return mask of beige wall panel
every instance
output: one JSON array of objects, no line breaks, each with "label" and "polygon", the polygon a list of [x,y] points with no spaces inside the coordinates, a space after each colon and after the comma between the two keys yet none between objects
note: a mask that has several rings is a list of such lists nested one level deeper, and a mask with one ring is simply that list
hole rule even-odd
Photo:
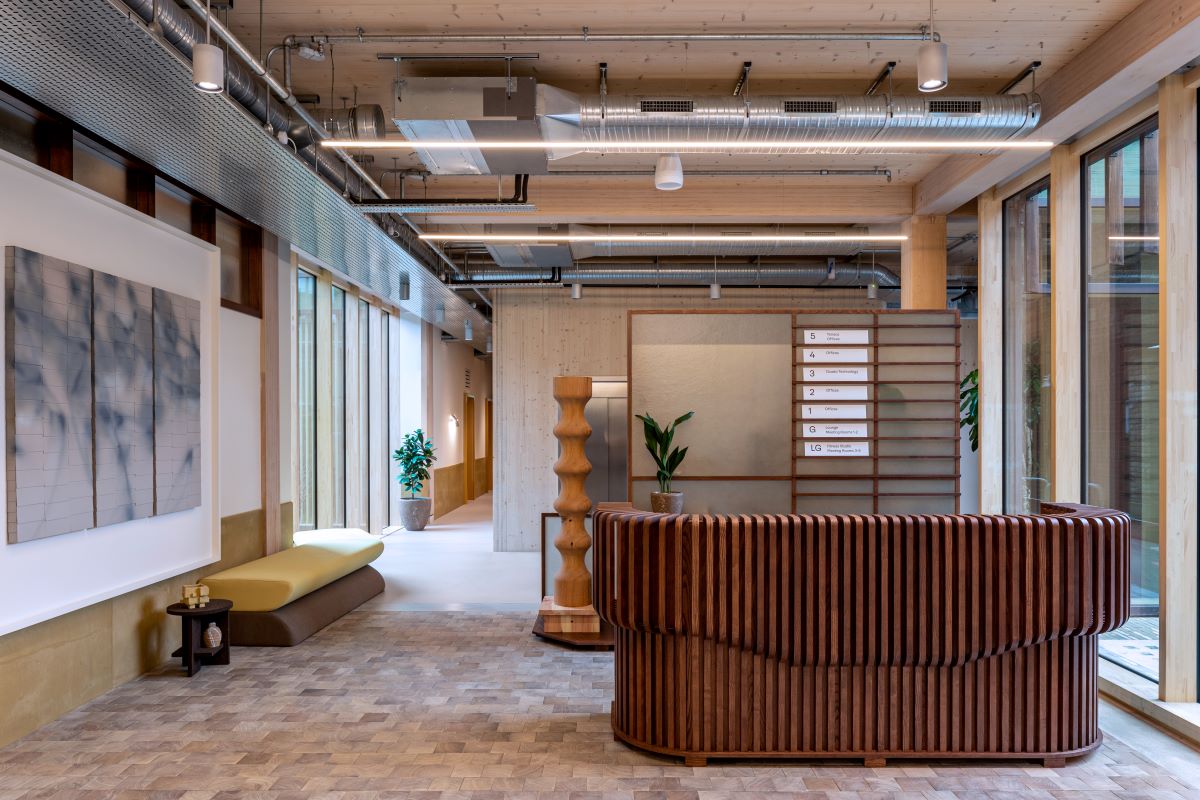
[{"label": "beige wall panel", "polygon": [[1053,427],[1051,463],[1052,463],[1052,499],[1063,502],[1080,502],[1082,498],[1081,469],[1081,360],[1081,252],[1080,161],[1066,146],[1059,146],[1051,152],[1051,285],[1052,389]]},{"label": "beige wall panel", "polygon": [[766,309],[867,307],[864,290],[778,290],[734,289],[726,287],[722,301],[710,301],[706,289],[668,291],[636,288],[585,288],[583,300],[572,301],[566,290],[512,288],[495,291],[495,343],[493,365],[495,388],[495,489],[494,493],[495,549],[502,551],[538,551],[541,512],[550,511],[559,486],[551,468],[557,457],[557,443],[552,434],[558,411],[550,390],[556,375],[626,376],[627,311],[634,309]]},{"label": "beige wall panel", "polygon": [[[792,408],[792,318],[790,314],[682,314],[640,315],[632,316],[632,365],[630,377],[630,407],[634,415],[649,413],[664,427],[688,410],[696,415],[677,430],[673,446],[690,447],[678,476],[789,475]],[[630,438],[634,476],[654,476],[656,468],[644,446],[643,425],[635,419]],[[788,513],[790,503],[775,509],[775,513]]]},{"label": "beige wall panel", "polygon": [[433,515],[435,519],[464,504],[464,466],[461,462],[450,466],[434,469],[433,474]]},{"label": "beige wall panel", "polygon": [[1197,116],[1196,91],[1187,87],[1182,76],[1173,75],[1162,82],[1159,93],[1159,142],[1160,284],[1159,469],[1160,575],[1162,604],[1159,696],[1161,700],[1194,703],[1197,699],[1197,536],[1197,329],[1197,249]]},{"label": "beige wall panel", "polygon": [[1001,513],[1003,504],[1003,474],[1000,466],[1003,462],[1003,339],[996,333],[1003,328],[1003,199],[993,190],[979,197],[978,314],[978,358],[980,381],[979,412],[979,463],[988,467],[980,470],[979,493],[979,513]]}]

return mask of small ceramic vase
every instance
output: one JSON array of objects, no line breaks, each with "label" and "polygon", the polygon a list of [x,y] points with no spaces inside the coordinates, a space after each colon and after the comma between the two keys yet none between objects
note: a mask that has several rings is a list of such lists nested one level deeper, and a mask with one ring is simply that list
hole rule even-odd
[{"label": "small ceramic vase", "polygon": [[222,631],[214,622],[210,622],[205,630],[203,634],[203,638],[205,646],[211,648],[215,648],[220,647],[223,639]]}]

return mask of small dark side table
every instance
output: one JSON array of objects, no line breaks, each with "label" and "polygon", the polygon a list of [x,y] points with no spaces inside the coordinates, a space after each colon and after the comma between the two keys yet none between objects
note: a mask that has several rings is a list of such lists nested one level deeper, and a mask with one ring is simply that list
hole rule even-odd
[{"label": "small dark side table", "polygon": [[[182,646],[172,653],[172,657],[180,657],[189,677],[193,676],[204,665],[229,665],[230,659],[229,612],[233,605],[231,601],[222,599],[210,599],[206,606],[190,608],[184,603],[173,603],[166,608],[166,613],[181,617],[182,625]],[[215,622],[222,633],[222,644],[216,648],[206,647],[203,638],[203,632],[210,622]]]}]

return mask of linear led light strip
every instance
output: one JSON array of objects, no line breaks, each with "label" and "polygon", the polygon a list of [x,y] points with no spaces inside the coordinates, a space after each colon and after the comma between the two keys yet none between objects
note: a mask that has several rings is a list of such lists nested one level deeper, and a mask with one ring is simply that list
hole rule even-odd
[{"label": "linear led light strip", "polygon": [[1156,242],[1159,240],[1159,236],[1109,236],[1107,240],[1121,242],[1127,241],[1134,242]]},{"label": "linear led light strip", "polygon": [[807,151],[856,149],[861,150],[1041,150],[1053,147],[1053,142],[1030,140],[1003,141],[975,140],[942,141],[934,140],[854,141],[778,141],[760,142],[739,140],[721,141],[683,141],[611,142],[578,140],[480,141],[441,140],[415,141],[396,139],[357,140],[347,139],[328,139],[321,142],[323,147],[357,149],[455,150],[460,149],[487,150],[533,150],[578,149],[593,151],[693,152],[700,151],[758,151],[766,149],[794,149]]},{"label": "linear led light strip", "polygon": [[748,234],[726,235],[651,234],[601,235],[594,234],[538,235],[471,233],[448,233],[444,234],[422,234],[419,238],[429,241],[468,241],[491,242],[554,243],[594,242],[599,243],[640,243],[681,242],[695,243],[760,242],[794,243],[809,242],[821,243],[838,242],[904,242],[909,237],[902,235],[790,235]]}]

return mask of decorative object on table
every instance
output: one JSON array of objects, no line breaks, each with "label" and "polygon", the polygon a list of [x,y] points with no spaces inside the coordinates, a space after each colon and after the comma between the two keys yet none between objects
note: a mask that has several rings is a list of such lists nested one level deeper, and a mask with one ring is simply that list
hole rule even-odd
[{"label": "decorative object on table", "polygon": [[188,608],[205,607],[209,600],[209,588],[203,584],[189,584],[182,587],[182,601]]},{"label": "decorative object on table", "polygon": [[223,636],[222,632],[215,622],[209,622],[207,628],[205,628],[203,636],[204,645],[209,648],[219,648],[223,641]]},{"label": "decorative object on table", "polygon": [[432,441],[426,439],[422,429],[417,429],[405,436],[400,449],[393,452],[393,460],[398,464],[400,472],[397,476],[397,480],[409,495],[400,499],[400,512],[401,524],[407,531],[422,531],[431,519],[432,499],[428,497],[417,497],[430,477],[429,469],[436,460],[435,447]]},{"label": "decorative object on table", "polygon": [[[8,516],[7,540],[14,544],[195,508],[200,505],[201,406],[200,301],[18,247],[4,248],[6,295],[10,310],[6,376],[11,402],[7,424],[8,470],[14,512]],[[17,420],[21,420],[22,434],[16,435]]]},{"label": "decorative object on table", "polygon": [[978,411],[979,389],[979,369],[974,369],[964,377],[960,383],[960,415],[959,428],[966,427],[972,451],[978,451],[979,424]]},{"label": "decorative object on table", "polygon": [[592,394],[591,377],[559,376],[554,379],[553,395],[560,408],[559,421],[553,431],[560,444],[560,456],[553,468],[560,481],[560,491],[553,508],[562,517],[562,531],[554,543],[562,558],[562,565],[554,580],[554,594],[543,599],[534,633],[541,637],[572,646],[608,649],[612,633],[602,631],[601,622],[592,604],[592,580],[585,558],[592,540],[583,523],[592,505],[583,487],[592,467],[585,454],[585,444],[592,430],[585,417],[585,407]]},{"label": "decorative object on table", "polygon": [[672,479],[687,454],[688,448],[671,447],[677,427],[693,417],[694,412],[689,411],[676,419],[664,429],[648,414],[635,416],[643,422],[646,448],[655,462],[657,469],[658,492],[652,492],[650,496],[652,510],[657,513],[679,514],[683,512],[683,494],[672,490]]},{"label": "decorative object on table", "polygon": [[[182,617],[182,645],[172,653],[172,657],[180,657],[189,678],[206,665],[228,665],[230,661],[229,630],[229,612],[233,605],[229,599],[210,599],[204,608],[189,608],[186,603],[173,603],[166,608],[166,614]],[[208,644],[208,629],[214,625],[217,632],[217,643],[213,645]]]}]

